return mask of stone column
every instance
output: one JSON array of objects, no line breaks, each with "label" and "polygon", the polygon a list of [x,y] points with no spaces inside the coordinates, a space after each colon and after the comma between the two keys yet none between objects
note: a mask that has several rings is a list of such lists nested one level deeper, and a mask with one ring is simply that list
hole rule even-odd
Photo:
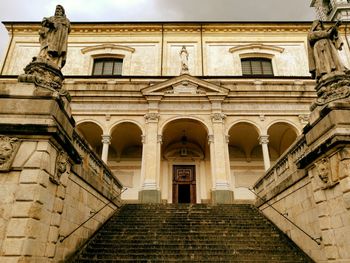
[{"label": "stone column", "polygon": [[108,154],[109,146],[111,142],[111,136],[109,135],[102,135],[102,144],[103,142],[102,154],[101,158],[107,165],[108,158]]},{"label": "stone column", "polygon": [[227,152],[227,147],[226,137],[224,131],[224,119],[227,117],[222,113],[213,113],[212,116],[213,135],[211,139],[213,141],[210,144],[212,175],[215,181],[213,186],[212,195],[212,201],[215,203],[232,203],[233,199],[233,192],[231,188],[230,171],[228,170],[229,164],[229,160]]},{"label": "stone column", "polygon": [[259,138],[259,143],[260,143],[262,147],[263,157],[265,171],[267,171],[270,167],[270,160],[268,146],[269,141],[268,138],[270,136],[266,135],[261,135]]},{"label": "stone column", "polygon": [[139,194],[139,198],[140,202],[145,203],[160,203],[160,197],[159,182],[156,181],[159,177],[160,161],[160,152],[159,150],[161,142],[158,135],[158,125],[159,113],[149,113],[145,115],[146,123],[146,132],[144,140],[142,160],[141,177],[142,181],[141,190]]}]

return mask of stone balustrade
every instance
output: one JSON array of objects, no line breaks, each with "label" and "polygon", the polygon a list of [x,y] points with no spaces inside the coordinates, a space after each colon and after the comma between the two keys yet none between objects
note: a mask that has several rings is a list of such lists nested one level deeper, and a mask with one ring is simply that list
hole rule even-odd
[{"label": "stone balustrade", "polygon": [[[293,184],[304,176],[306,175],[304,170],[298,170],[296,161],[301,158],[300,157],[304,155],[307,149],[306,141],[304,135],[300,135],[296,140],[280,157],[275,163],[255,184],[253,188],[256,193],[261,197],[266,200],[268,200],[272,198],[282,190],[287,187]],[[263,202],[260,200],[257,201],[261,204]]]},{"label": "stone balustrade", "polygon": [[73,132],[73,143],[82,159],[82,165],[73,166],[73,171],[77,172],[88,182],[96,187],[110,198],[121,195],[122,184],[121,183],[108,167],[95,152],[84,138],[75,130]]}]

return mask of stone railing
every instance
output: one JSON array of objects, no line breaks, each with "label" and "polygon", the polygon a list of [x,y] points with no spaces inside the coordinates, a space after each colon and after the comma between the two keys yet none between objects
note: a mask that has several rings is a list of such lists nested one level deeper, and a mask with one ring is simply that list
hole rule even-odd
[{"label": "stone railing", "polygon": [[74,130],[73,135],[73,143],[80,155],[82,159],[82,164],[74,166],[73,170],[77,172],[81,177],[100,191],[105,194],[111,199],[115,197],[120,195],[123,187],[120,181],[116,178],[112,172],[108,167],[94,151],[88,143],[78,132]]},{"label": "stone railing", "polygon": [[[275,191],[270,190],[274,188],[279,185],[284,181],[289,181],[291,184],[291,175],[299,173],[298,168],[296,162],[305,154],[307,147],[305,137],[304,135],[300,135],[296,140],[280,157],[275,163],[255,184],[253,188],[256,193],[260,196],[265,198],[269,198],[271,194],[275,194]],[[298,179],[294,178],[293,181]]]}]

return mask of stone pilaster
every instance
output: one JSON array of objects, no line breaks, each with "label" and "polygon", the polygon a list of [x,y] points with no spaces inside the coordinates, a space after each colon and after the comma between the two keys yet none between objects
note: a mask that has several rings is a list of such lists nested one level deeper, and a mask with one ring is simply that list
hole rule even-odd
[{"label": "stone pilaster", "polygon": [[146,133],[144,139],[143,151],[142,156],[141,178],[142,188],[139,194],[139,198],[140,202],[145,203],[159,203],[161,198],[159,187],[159,183],[158,178],[159,178],[160,160],[160,153],[161,137],[158,136],[158,127],[159,113],[149,113],[145,115],[146,125]]},{"label": "stone pilaster", "polygon": [[224,121],[226,117],[223,113],[218,112],[212,114],[212,120],[213,134],[210,138],[210,146],[211,160],[213,181],[212,198],[213,203],[232,203],[233,199],[233,191],[232,191],[230,174],[229,165],[228,146],[224,130]]}]

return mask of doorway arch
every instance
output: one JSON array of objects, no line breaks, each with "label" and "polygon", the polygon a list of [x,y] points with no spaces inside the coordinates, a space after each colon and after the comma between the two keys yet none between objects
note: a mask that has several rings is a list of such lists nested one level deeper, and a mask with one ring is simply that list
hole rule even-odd
[{"label": "doorway arch", "polygon": [[210,159],[208,141],[208,134],[206,126],[200,121],[190,118],[179,118],[170,121],[163,127],[162,134],[161,159],[161,174],[160,183],[166,191],[161,191],[169,203],[200,203],[209,201],[211,185],[210,177]]}]

